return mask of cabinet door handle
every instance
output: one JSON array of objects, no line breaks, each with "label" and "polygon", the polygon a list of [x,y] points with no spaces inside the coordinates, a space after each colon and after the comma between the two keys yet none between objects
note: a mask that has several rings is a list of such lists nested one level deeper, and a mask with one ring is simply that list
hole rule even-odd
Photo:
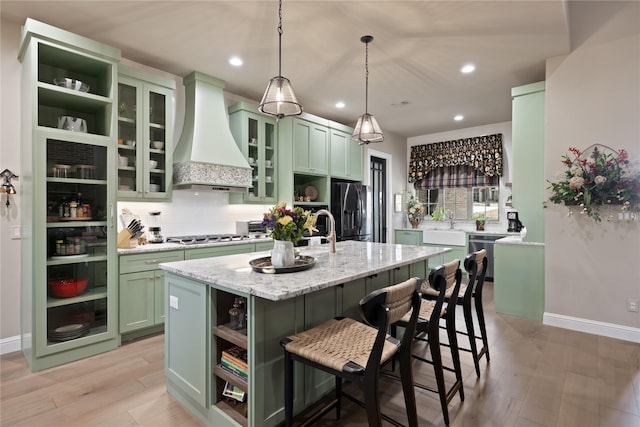
[{"label": "cabinet door handle", "polygon": [[162,278],[162,275],[156,275],[155,278],[158,279]]},{"label": "cabinet door handle", "polygon": [[146,264],[157,264],[158,262],[158,260],[157,260],[153,259],[155,260],[149,260],[143,262]]},{"label": "cabinet door handle", "polygon": [[153,280],[155,278],[153,276],[149,276],[148,278],[149,280]]},{"label": "cabinet door handle", "polygon": [[112,228],[114,227],[114,209],[113,204],[110,204],[110,222],[109,227]]}]

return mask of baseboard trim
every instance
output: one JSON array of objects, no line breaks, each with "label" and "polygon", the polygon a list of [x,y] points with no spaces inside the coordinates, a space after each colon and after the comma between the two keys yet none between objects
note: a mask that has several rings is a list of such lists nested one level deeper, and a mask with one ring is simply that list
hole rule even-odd
[{"label": "baseboard trim", "polygon": [[21,342],[20,335],[9,337],[0,339],[0,355],[2,355],[13,352],[21,350]]},{"label": "baseboard trim", "polygon": [[545,312],[543,316],[543,324],[603,336],[629,341],[636,343],[640,343],[640,328],[635,328],[622,325],[614,324],[569,316]]}]

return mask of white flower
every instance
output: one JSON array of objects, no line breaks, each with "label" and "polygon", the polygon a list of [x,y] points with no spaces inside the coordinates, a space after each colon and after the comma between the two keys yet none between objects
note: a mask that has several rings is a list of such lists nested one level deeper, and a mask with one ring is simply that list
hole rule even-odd
[{"label": "white flower", "polygon": [[597,184],[601,184],[607,181],[607,178],[603,176],[599,175],[594,178],[594,182]]},{"label": "white flower", "polygon": [[576,177],[581,177],[583,174],[583,170],[580,166],[574,165],[570,168],[570,170],[571,174]]},{"label": "white flower", "polygon": [[583,187],[584,183],[584,179],[580,176],[574,176],[569,180],[569,184],[571,189],[579,189]]}]

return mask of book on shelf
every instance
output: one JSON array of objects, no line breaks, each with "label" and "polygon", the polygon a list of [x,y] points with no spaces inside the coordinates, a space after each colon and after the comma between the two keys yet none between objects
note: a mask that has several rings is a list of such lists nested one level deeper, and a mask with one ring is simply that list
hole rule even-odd
[{"label": "book on shelf", "polygon": [[244,391],[232,384],[226,381],[225,386],[223,392],[222,391],[223,396],[234,399],[240,402],[243,402],[245,398],[246,394]]},{"label": "book on shelf", "polygon": [[235,346],[228,349],[222,351],[222,358],[228,361],[245,370],[248,370],[247,357],[247,351],[237,346]]},{"label": "book on shelf", "polygon": [[227,372],[235,376],[241,380],[246,382],[248,380],[248,376],[247,372],[244,372],[240,370],[232,365],[228,364],[225,360],[221,360],[220,367]]}]

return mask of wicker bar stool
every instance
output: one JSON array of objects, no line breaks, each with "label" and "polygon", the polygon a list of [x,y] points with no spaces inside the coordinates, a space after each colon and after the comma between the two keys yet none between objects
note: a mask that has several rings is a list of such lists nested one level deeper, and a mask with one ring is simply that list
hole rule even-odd
[{"label": "wicker bar stool", "polygon": [[[414,383],[416,387],[437,393],[439,396],[445,424],[449,426],[448,404],[458,392],[460,399],[464,402],[464,393],[460,359],[457,344],[455,321],[455,303],[461,284],[460,260],[454,260],[431,270],[428,281],[421,284],[422,298],[414,339],[427,342],[431,355],[431,360],[414,353],[413,358],[433,365],[436,382],[436,388],[424,384]],[[442,360],[440,338],[440,322],[441,318],[445,318],[450,350],[453,363],[453,368],[443,365]],[[456,380],[447,390],[444,378],[444,370],[454,372]],[[397,326],[403,327],[408,324],[405,318],[391,326],[391,332],[395,337]],[[445,308],[444,301],[448,301]],[[429,295],[424,294],[427,290]],[[394,376],[385,372],[384,374]]]},{"label": "wicker bar stool", "polygon": [[[469,254],[465,257],[464,266],[469,276],[468,283],[461,284],[458,296],[455,300],[457,304],[462,306],[466,329],[457,329],[457,333],[469,337],[469,348],[459,347],[459,350],[471,352],[477,377],[480,377],[480,371],[479,360],[485,353],[489,362],[488,346],[482,301],[482,291],[487,265],[486,249],[482,250]],[[476,301],[475,302],[476,313],[482,336],[476,336],[475,334],[472,311],[472,300]],[[435,290],[423,287],[421,290],[428,298],[435,298],[436,294]],[[482,349],[478,352],[476,339],[482,339],[483,343]],[[445,301],[449,301],[452,293],[448,292],[445,296]]]},{"label": "wicker bar stool", "polygon": [[[375,291],[363,298],[359,303],[361,315],[366,324],[349,318],[339,317],[303,332],[283,339],[280,344],[284,348],[285,390],[285,426],[290,427],[293,421],[293,400],[294,396],[293,361],[295,360],[334,375],[336,379],[335,398],[309,418],[304,425],[309,425],[317,420],[335,406],[336,416],[340,420],[341,399],[343,395],[366,409],[369,426],[381,426],[381,418],[395,425],[402,425],[380,412],[380,404],[378,394],[378,379],[380,366],[395,357],[399,362],[408,421],[410,426],[418,426],[411,363],[411,345],[420,306],[420,297],[417,291],[421,281],[415,277],[404,282]],[[400,340],[394,338],[387,334],[389,324],[397,321],[409,314],[407,324],[408,334]],[[364,395],[364,403],[342,391],[342,379],[347,380],[359,385]]]}]

